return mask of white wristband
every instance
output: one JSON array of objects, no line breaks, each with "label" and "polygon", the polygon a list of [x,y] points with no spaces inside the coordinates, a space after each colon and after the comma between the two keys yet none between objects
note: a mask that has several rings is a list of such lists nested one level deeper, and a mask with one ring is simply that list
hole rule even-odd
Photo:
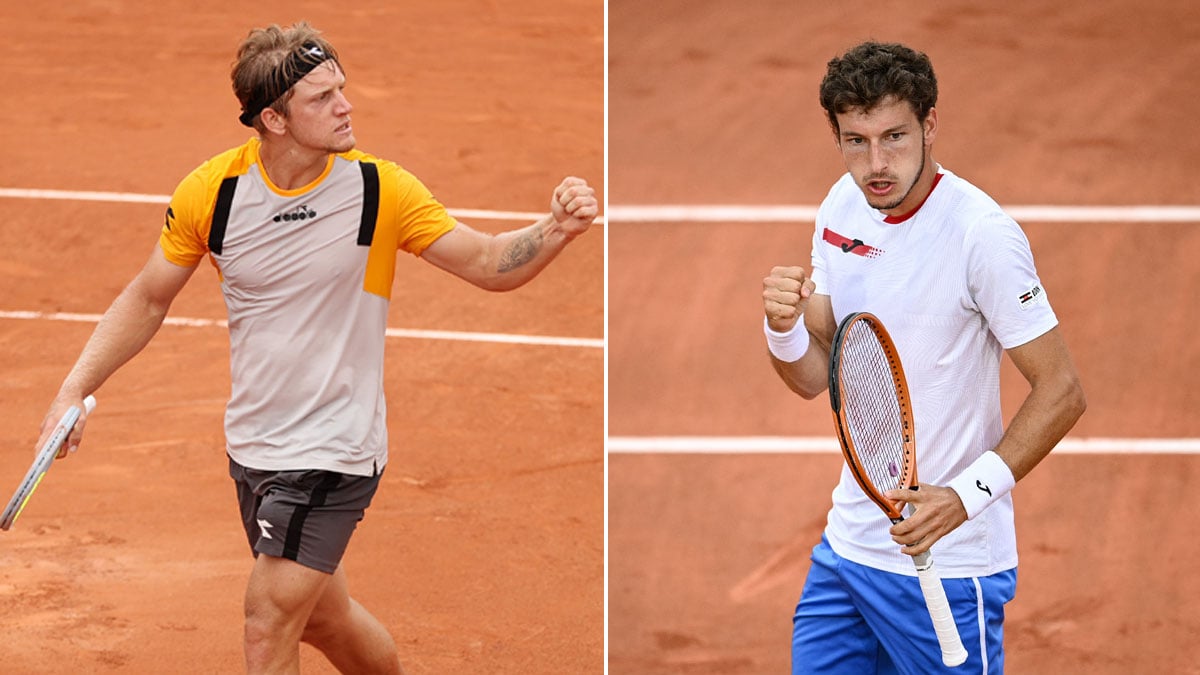
[{"label": "white wristband", "polygon": [[771,330],[768,320],[764,317],[764,331],[770,352],[781,361],[790,363],[798,360],[805,354],[809,346],[810,338],[802,316],[789,331],[782,333]]},{"label": "white wristband", "polygon": [[1000,499],[1012,490],[1016,482],[1011,470],[1002,458],[992,450],[984,453],[960,474],[949,482],[948,486],[958,494],[966,510],[968,519],[972,519],[994,502]]}]

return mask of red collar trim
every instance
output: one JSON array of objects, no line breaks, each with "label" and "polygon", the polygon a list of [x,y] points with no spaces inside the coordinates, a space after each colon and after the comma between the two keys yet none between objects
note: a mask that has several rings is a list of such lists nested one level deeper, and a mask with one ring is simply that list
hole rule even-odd
[{"label": "red collar trim", "polygon": [[905,214],[893,216],[889,215],[884,218],[884,222],[890,224],[897,224],[902,223],[914,216],[920,209],[928,199],[940,181],[943,175],[940,171],[935,176],[935,178],[929,192],[921,202],[914,208]]}]

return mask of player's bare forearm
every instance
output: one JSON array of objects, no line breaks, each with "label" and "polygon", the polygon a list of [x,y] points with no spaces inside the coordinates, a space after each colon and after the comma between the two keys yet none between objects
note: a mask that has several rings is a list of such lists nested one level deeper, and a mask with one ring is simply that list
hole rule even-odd
[{"label": "player's bare forearm", "polygon": [[506,291],[520,287],[534,278],[575,238],[587,231],[598,214],[598,203],[593,189],[583,179],[568,177],[555,188],[550,204],[550,213],[529,226],[494,235],[479,232],[462,223],[438,239],[421,254],[423,259],[485,290]]},{"label": "player's bare forearm", "polygon": [[995,451],[1006,462],[1017,482],[1029,473],[1071,429],[1086,409],[1086,398],[1078,376],[1061,335],[1056,328],[1031,342],[1012,349],[1008,352],[1014,363],[1029,382],[1031,390],[1010,423]]},{"label": "player's bare forearm", "polygon": [[[143,269],[114,301],[105,313],[64,381],[43,423],[41,444],[50,432],[54,422],[72,405],[80,405],[84,397],[95,392],[114,372],[144,348],[160,327],[174,297],[190,277],[194,269],[173,264],[165,259],[157,246]],[[84,427],[82,421],[71,435],[68,445],[77,446]]]},{"label": "player's bare forearm", "polygon": [[[75,364],[65,379],[42,424],[38,446],[42,445],[52,432],[55,424],[71,406],[82,406],[82,399],[97,390],[114,372],[142,349],[156,332],[165,315],[165,307],[160,313],[157,308],[147,307],[131,289],[133,283],[114,302],[101,319]],[[73,429],[59,457],[62,458],[79,446],[86,426],[86,414]]]},{"label": "player's bare forearm", "polygon": [[579,233],[565,231],[550,214],[525,228],[496,235],[491,240],[485,269],[487,273],[480,285],[488,290],[507,291],[520,287],[541,273]]},{"label": "player's bare forearm", "polygon": [[568,176],[554,189],[550,203],[551,212],[528,227],[517,231],[500,234],[493,239],[486,269],[488,274],[485,288],[501,291],[514,289],[528,282],[543,270],[573,239],[586,231],[598,214],[599,207],[594,190],[582,179]]},{"label": "player's bare forearm", "polygon": [[550,264],[574,237],[574,235],[560,231],[552,217],[548,215],[530,226],[493,235],[477,231],[462,223],[458,223],[453,230],[440,238],[422,254],[422,258],[480,288],[491,291],[508,291],[518,288],[533,279]]},{"label": "player's bare forearm", "polygon": [[160,327],[169,306],[161,306],[150,302],[136,287],[136,281],[123,291],[104,314],[85,346],[79,358],[60,388],[62,393],[81,398],[93,392],[121,366],[143,349]]}]

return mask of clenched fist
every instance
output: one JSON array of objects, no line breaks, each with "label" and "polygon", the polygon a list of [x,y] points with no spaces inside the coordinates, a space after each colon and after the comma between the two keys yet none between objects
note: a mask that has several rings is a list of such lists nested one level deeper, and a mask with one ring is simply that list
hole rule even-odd
[{"label": "clenched fist", "polygon": [[552,216],[568,236],[573,237],[583,233],[588,229],[598,214],[599,208],[594,189],[583,179],[575,177],[567,177],[555,189],[550,203]]},{"label": "clenched fist", "polygon": [[805,268],[795,266],[777,266],[772,269],[769,276],[763,278],[763,292],[764,310],[770,329],[781,333],[788,332],[795,325],[807,308],[808,300],[815,290],[815,283],[807,276]]}]

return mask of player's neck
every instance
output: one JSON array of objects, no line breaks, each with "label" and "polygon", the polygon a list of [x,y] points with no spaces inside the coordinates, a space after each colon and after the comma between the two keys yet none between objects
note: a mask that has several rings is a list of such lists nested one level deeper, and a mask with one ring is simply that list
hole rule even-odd
[{"label": "player's neck", "polygon": [[282,190],[295,190],[308,185],[320,177],[327,167],[330,155],[329,151],[303,147],[286,139],[263,139],[259,152],[263,170],[273,185]]},{"label": "player's neck", "polygon": [[917,181],[909,192],[904,202],[895,208],[881,211],[885,218],[885,222],[894,224],[906,221],[914,215],[925,203],[940,179],[939,167],[932,159],[928,158]]}]

